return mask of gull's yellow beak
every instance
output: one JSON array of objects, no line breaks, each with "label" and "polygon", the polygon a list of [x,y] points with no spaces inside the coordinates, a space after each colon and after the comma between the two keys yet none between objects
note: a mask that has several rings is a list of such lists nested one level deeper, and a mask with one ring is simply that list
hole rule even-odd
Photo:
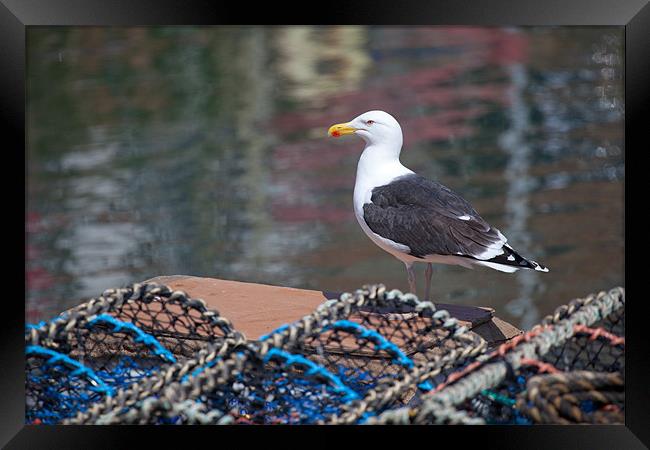
[{"label": "gull's yellow beak", "polygon": [[353,134],[357,129],[349,125],[349,123],[343,123],[341,124],[336,124],[331,126],[328,131],[329,136],[338,137],[344,135]]}]

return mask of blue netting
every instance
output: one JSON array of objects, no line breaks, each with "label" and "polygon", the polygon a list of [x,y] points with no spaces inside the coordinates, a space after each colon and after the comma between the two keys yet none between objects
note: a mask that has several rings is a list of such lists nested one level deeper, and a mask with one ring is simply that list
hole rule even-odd
[{"label": "blue netting", "polygon": [[28,423],[38,423],[53,424],[85,410],[90,404],[100,401],[106,396],[113,395],[114,390],[98,373],[64,354],[37,345],[28,345],[26,349],[27,366],[26,383],[26,418]]},{"label": "blue netting", "polygon": [[[209,392],[205,396],[210,408],[228,411],[237,423],[255,423],[272,424],[281,423],[292,424],[313,423],[339,413],[342,405],[360,398],[359,394],[342,382],[340,378],[321,366],[300,355],[292,354],[273,347],[261,360],[256,353],[246,352],[245,369],[235,375],[228,390],[216,389]],[[244,353],[239,353],[237,357],[244,357]]]},{"label": "blue netting", "polygon": [[[132,383],[151,375],[167,365],[176,362],[176,358],[155,339],[132,324],[119,321],[113,317],[102,314],[85,324],[85,343],[101,340],[102,346],[109,342],[120,351],[99,353],[95,346],[91,352],[81,352],[78,348],[71,351],[72,356],[37,345],[30,345],[26,347],[27,367],[27,377],[28,423],[55,423],[86,409],[89,404],[101,400],[104,395],[110,396],[118,389],[127,387]],[[134,356],[125,354],[125,348]]]},{"label": "blue netting", "polygon": [[[330,324],[323,326],[321,330],[306,340],[306,346],[301,347],[306,355],[328,367],[335,376],[360,395],[364,395],[371,389],[375,388],[381,383],[397,377],[400,373],[407,372],[414,366],[413,360],[405,355],[399,347],[388,340],[376,330],[366,328],[359,323],[348,320],[340,320]],[[287,329],[288,325],[284,325],[273,332],[280,333]],[[273,334],[263,336],[262,341],[268,340]],[[357,356],[352,355],[357,352]]]},{"label": "blue netting", "polygon": [[26,346],[26,423],[58,423],[87,409],[90,404],[101,402],[118,391],[159,373],[180,360],[186,360],[201,348],[235,335],[228,322],[206,308],[202,302],[188,299],[181,293],[174,293],[166,288],[153,285],[136,285],[132,288],[106,291],[105,296],[82,305],[51,320],[27,325],[25,330]]}]

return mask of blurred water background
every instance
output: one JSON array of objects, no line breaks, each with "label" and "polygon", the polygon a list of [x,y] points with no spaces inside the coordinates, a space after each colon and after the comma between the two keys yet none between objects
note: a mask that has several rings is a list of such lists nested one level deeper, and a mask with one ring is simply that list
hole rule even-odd
[{"label": "blurred water background", "polygon": [[[500,28],[450,27],[174,27],[110,28],[28,27],[26,319],[31,322],[47,318],[104,290],[159,275],[186,274],[331,291],[351,290],[371,281],[406,290],[405,266],[369,241],[353,217],[352,200],[356,164],[364,143],[354,136],[337,140],[325,137],[327,128],[373,108],[387,110],[399,120],[404,132],[403,164],[458,191],[523,254],[548,265],[551,273],[521,272],[515,274],[437,265],[433,281],[434,301],[495,307],[501,317],[525,329],[571,298],[624,283],[623,27]],[[423,266],[417,271],[422,288]]]}]

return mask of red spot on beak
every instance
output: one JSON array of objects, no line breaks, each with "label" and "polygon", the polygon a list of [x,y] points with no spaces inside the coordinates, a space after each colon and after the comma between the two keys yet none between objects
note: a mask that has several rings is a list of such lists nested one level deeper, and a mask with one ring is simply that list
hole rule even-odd
[{"label": "red spot on beak", "polygon": [[341,135],[339,131],[333,131],[332,134],[333,137],[340,137]]}]

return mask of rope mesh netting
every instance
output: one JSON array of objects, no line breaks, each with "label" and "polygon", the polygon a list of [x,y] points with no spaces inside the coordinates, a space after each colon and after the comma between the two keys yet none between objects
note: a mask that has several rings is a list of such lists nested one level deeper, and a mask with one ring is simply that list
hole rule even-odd
[{"label": "rope mesh netting", "polygon": [[[26,419],[27,423],[106,424],[181,424],[444,423],[559,423],[576,422],[615,423],[623,411],[624,294],[622,288],[571,302],[528,333],[511,340],[488,355],[486,342],[444,311],[411,295],[374,284],[321,304],[313,313],[275,330],[256,341],[249,341],[226,320],[199,300],[165,286],[148,283],[109,291],[47,322],[26,326]],[[463,384],[487,371],[489,376],[463,390]]]},{"label": "rope mesh netting", "polygon": [[536,423],[559,424],[584,423],[619,424],[624,422],[624,393],[625,301],[623,288],[616,288],[609,291],[574,300],[558,309],[529,331],[501,345],[494,351],[459,369],[447,381],[425,396],[422,404],[417,408],[404,408],[388,411],[376,418],[371,419],[370,423],[454,423],[477,424],[532,424]]},{"label": "rope mesh netting", "polygon": [[173,292],[165,286],[135,284],[131,288],[106,290],[101,296],[63,313],[51,321],[27,326],[25,331],[26,349],[26,417],[28,423],[57,423],[115,394],[116,390],[132,384],[161,371],[173,364],[190,359],[201,348],[211,344],[222,344],[226,342],[243,342],[244,338],[234,330],[228,321],[206,307],[201,300],[191,299],[181,292]]}]

